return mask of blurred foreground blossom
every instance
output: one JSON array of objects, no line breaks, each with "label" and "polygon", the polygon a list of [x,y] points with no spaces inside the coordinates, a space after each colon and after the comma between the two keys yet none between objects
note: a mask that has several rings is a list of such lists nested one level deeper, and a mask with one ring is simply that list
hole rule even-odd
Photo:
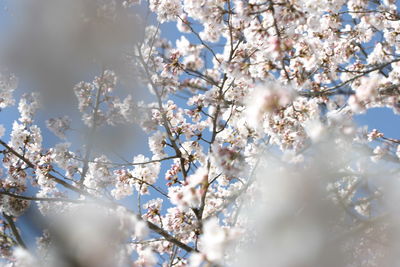
[{"label": "blurred foreground blossom", "polygon": [[[70,88],[87,74],[100,69],[104,66],[115,70],[123,77],[128,78],[125,74],[132,70],[128,66],[126,55],[139,38],[139,28],[138,18],[132,10],[122,7],[118,0],[41,0],[35,1],[21,0],[19,1],[9,1],[8,8],[13,16],[9,18],[12,31],[3,39],[0,49],[0,56],[2,63],[7,65],[13,71],[24,77],[24,81],[29,83],[30,89],[39,90],[42,94],[44,106],[53,112],[58,108],[69,108],[74,104]],[[56,101],[61,98],[63,103]],[[134,80],[131,75],[130,81]]]},{"label": "blurred foreground blossom", "polygon": [[[400,196],[399,172],[395,166],[389,166],[382,162],[371,161],[367,152],[353,142],[346,136],[335,133],[337,129],[324,129],[325,135],[319,136],[318,141],[308,148],[306,157],[299,163],[288,163],[270,153],[265,154],[260,163],[254,183],[250,187],[250,195],[244,197],[238,223],[246,231],[232,247],[227,259],[237,266],[249,265],[254,266],[275,266],[279,267],[304,266],[396,266],[400,261],[397,251],[400,247],[399,230],[399,218],[395,204]],[[235,257],[236,252],[241,256]]]},{"label": "blurred foreground blossom", "polygon": [[141,240],[147,236],[147,227],[145,223],[121,207],[114,209],[108,209],[96,204],[83,204],[71,208],[61,214],[54,213],[49,215],[46,222],[50,239],[45,236],[36,240],[39,250],[37,256],[29,252],[22,248],[19,248],[14,251],[15,262],[16,266],[83,266],[128,266],[130,250],[130,245],[125,242],[129,239],[132,242]]}]

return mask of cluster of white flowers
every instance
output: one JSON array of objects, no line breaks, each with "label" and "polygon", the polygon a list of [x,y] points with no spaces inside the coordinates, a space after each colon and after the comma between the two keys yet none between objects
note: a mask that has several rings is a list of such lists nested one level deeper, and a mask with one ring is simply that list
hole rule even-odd
[{"label": "cluster of white flowers", "polygon": [[[341,244],[340,249],[346,249],[346,266],[370,266],[380,257],[365,240],[374,233],[388,233],[387,228],[376,223],[380,220],[389,224],[380,214],[392,210],[382,204],[384,191],[395,195],[376,173],[387,159],[387,168],[397,165],[400,157],[400,140],[383,133],[382,129],[364,130],[351,123],[354,115],[378,107],[387,107],[400,114],[400,59],[399,55],[400,17],[394,1],[328,0],[265,1],[261,0],[138,0],[116,1],[90,0],[96,3],[95,17],[104,22],[118,20],[118,10],[129,13],[138,5],[139,10],[148,8],[149,17],[136,16],[143,36],[136,44],[125,46],[119,58],[126,59],[129,71],[124,72],[119,64],[104,64],[108,68],[87,82],[80,82],[73,88],[84,125],[65,116],[49,119],[45,125],[64,142],[49,147],[33,117],[40,105],[36,93],[21,96],[18,107],[20,117],[14,121],[11,131],[0,126],[3,163],[0,209],[9,216],[18,217],[27,207],[24,194],[34,190],[39,211],[46,216],[74,214],[83,219],[67,223],[67,243],[77,251],[76,260],[86,266],[153,266],[157,264],[176,266],[244,266],[237,258],[245,243],[256,244],[259,232],[268,236],[256,247],[267,252],[255,255],[249,265],[295,266],[319,266],[326,253],[324,239],[328,222],[333,233],[342,233],[343,228],[362,229],[368,224],[368,232]],[[134,151],[127,161],[118,153],[109,153],[94,140],[102,130],[122,125],[131,128],[138,124],[147,135],[148,152]],[[0,77],[0,109],[12,105],[16,78],[2,73]],[[124,81],[128,73],[135,75],[133,87],[149,89],[148,102],[139,99],[142,95],[124,91],[132,85]],[[265,229],[257,229],[243,210],[256,209],[258,221],[264,223]],[[29,254],[16,251],[16,267],[29,264]],[[84,214],[77,212],[85,201],[99,201]],[[175,25],[178,36],[172,41],[164,31]],[[90,140],[86,146],[76,147],[76,134]],[[104,224],[96,225],[91,215],[98,210],[102,218]],[[12,235],[10,222],[5,222],[4,236]],[[398,170],[394,168],[387,176],[398,178]],[[9,260],[10,242],[4,242]],[[98,22],[87,19],[85,25]],[[233,243],[234,253],[227,248]],[[320,217],[321,207],[327,207]],[[88,237],[79,244],[81,236]],[[66,134],[70,128],[77,131]]]},{"label": "cluster of white flowers", "polygon": [[160,171],[160,163],[158,162],[146,163],[150,161],[151,160],[143,155],[139,155],[135,157],[134,158],[132,163],[137,164],[132,171],[131,174],[135,179],[136,180],[135,185],[136,189],[142,193],[143,194],[149,193],[148,192],[148,185],[153,185],[156,181],[158,177],[158,175]]},{"label": "cluster of white flowers", "polygon": [[39,104],[38,99],[39,95],[36,93],[31,93],[29,94],[24,94],[21,98],[18,107],[19,113],[20,111],[20,116],[19,121],[20,121],[25,124],[29,124],[33,122],[33,117],[38,109],[39,108]]},{"label": "cluster of white flowers", "polygon": [[132,177],[131,173],[126,170],[117,170],[113,172],[116,177],[116,181],[115,187],[116,188],[111,191],[112,196],[118,200],[123,198],[124,197],[129,196],[133,194],[133,186],[136,180]]},{"label": "cluster of white flowers", "polygon": [[1,195],[0,200],[0,211],[10,216],[14,216],[17,217],[23,214],[29,207],[30,202],[27,200],[19,199],[5,195]]},{"label": "cluster of white flowers", "polygon": [[202,197],[205,193],[204,187],[208,182],[208,172],[205,167],[201,167],[192,175],[190,175],[184,185],[185,186],[180,186],[170,187],[168,195],[169,195],[172,203],[178,206],[184,210],[186,210],[191,207],[191,208],[200,207]]},{"label": "cluster of white flowers", "polygon": [[139,257],[136,263],[139,266],[152,266],[156,265],[157,261],[157,258],[155,254],[150,247],[146,247],[142,249],[140,249],[136,251]]},{"label": "cluster of white flowers", "polygon": [[62,169],[66,171],[66,176],[70,178],[72,178],[74,174],[78,169],[80,166],[79,160],[75,159],[75,154],[69,150],[70,144],[71,143],[60,143],[53,146],[55,147],[49,150],[49,151],[52,162],[56,164]]},{"label": "cluster of white flowers", "polygon": [[224,256],[224,250],[226,249],[227,245],[232,237],[230,236],[228,231],[232,231],[233,230],[223,229],[216,218],[214,218],[205,222],[203,229],[204,232],[201,238],[202,253],[204,253],[206,260],[213,262],[219,262],[223,260]]},{"label": "cluster of white flowers", "polygon": [[15,101],[13,97],[13,92],[17,87],[18,82],[16,77],[12,74],[0,73],[0,108],[5,108],[15,103]]},{"label": "cluster of white flowers", "polygon": [[160,159],[166,156],[166,154],[164,151],[166,140],[165,142],[166,137],[165,133],[163,133],[159,131],[158,131],[149,137],[149,147],[154,156],[155,159]]},{"label": "cluster of white flowers", "polygon": [[74,88],[75,95],[77,96],[79,103],[79,109],[82,113],[87,108],[90,106],[91,102],[91,97],[94,87],[92,84],[85,82],[79,82]]},{"label": "cluster of white flowers", "polygon": [[115,125],[119,123],[132,123],[136,121],[138,116],[137,115],[138,110],[134,103],[131,95],[129,95],[121,101],[120,100],[119,98],[115,98],[113,102],[108,103],[109,110],[108,111],[106,117],[107,115],[107,123],[111,125]]},{"label": "cluster of white flowers", "polygon": [[70,119],[68,116],[63,116],[65,117],[52,118],[46,121],[46,126],[58,137],[62,139],[66,139],[66,137],[65,132],[70,129],[71,120]]},{"label": "cluster of white flowers", "polygon": [[[10,133],[11,138],[10,143],[11,147],[21,151],[26,150],[30,152],[35,153],[40,152],[41,148],[42,140],[41,132],[40,128],[36,125],[27,126],[23,124],[19,124],[18,122],[14,121],[11,134]],[[30,153],[27,153],[28,157]]]},{"label": "cluster of white flowers", "polygon": [[107,164],[110,162],[107,157],[103,155],[94,159],[93,162],[88,162],[88,170],[86,176],[84,180],[84,185],[88,188],[94,191],[100,190],[105,188],[115,182],[115,178],[114,174],[110,170]]},{"label": "cluster of white flowers", "polygon": [[180,15],[182,11],[181,0],[150,0],[149,3],[150,10],[156,13],[157,17],[160,22],[165,22],[170,21],[177,20],[177,16],[179,16]]}]

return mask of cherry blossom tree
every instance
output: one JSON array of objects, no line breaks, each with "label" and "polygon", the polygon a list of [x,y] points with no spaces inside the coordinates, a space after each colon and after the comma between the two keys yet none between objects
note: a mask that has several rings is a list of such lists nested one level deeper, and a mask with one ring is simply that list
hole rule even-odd
[{"label": "cherry blossom tree", "polygon": [[[70,43],[81,61],[83,56],[98,67],[82,74],[86,78],[67,89],[77,97],[70,107],[79,110],[80,118],[47,114],[43,122],[36,115],[45,104],[47,91],[18,93],[18,80],[24,80],[25,71],[15,64],[3,69],[0,78],[0,107],[3,112],[17,105],[18,112],[11,127],[0,126],[2,167],[0,196],[1,224],[1,255],[5,266],[308,266],[397,266],[399,262],[400,236],[398,207],[400,140],[374,129],[358,126],[352,118],[375,107],[390,108],[396,115],[400,110],[400,15],[397,1],[391,0],[101,0],[74,1],[78,6],[73,28],[59,27],[61,33],[84,38]],[[108,128],[142,127],[150,153],[139,151],[113,151],[101,145],[112,141],[112,135],[101,142],[96,137]],[[56,145],[48,145],[45,127],[58,139]],[[27,242],[33,228],[38,233],[34,241]],[[51,1],[42,0],[39,8],[47,8]],[[57,105],[65,100],[60,97],[50,100]],[[149,92],[149,97],[141,99],[139,91]],[[37,44],[45,44],[49,39],[44,37]],[[129,142],[137,137],[132,136],[123,142]],[[34,74],[41,80],[48,77]]]}]

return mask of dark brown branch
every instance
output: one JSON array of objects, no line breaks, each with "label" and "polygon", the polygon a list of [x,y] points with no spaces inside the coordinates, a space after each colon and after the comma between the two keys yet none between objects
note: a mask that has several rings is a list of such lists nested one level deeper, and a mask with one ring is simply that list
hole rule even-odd
[{"label": "dark brown branch", "polygon": [[[96,200],[99,201],[100,204],[111,207],[117,207],[120,205],[110,202],[101,200],[93,196],[85,191],[75,187],[75,186],[71,185],[60,179],[48,173],[46,176],[67,188],[73,191]],[[139,217],[142,220],[147,223],[148,227],[155,232],[163,236],[167,240],[187,251],[191,252],[195,250],[189,246],[184,244],[174,237],[167,232],[156,225],[150,222],[148,222]],[[29,168],[35,169],[35,165],[12,148],[5,143],[4,141],[0,140],[0,144],[4,146],[6,149],[28,165]],[[12,225],[10,222],[11,229],[14,226],[14,230],[12,229],[13,232],[16,237],[19,244],[24,247],[24,244],[15,226],[12,221]]]},{"label": "dark brown branch", "polygon": [[[57,183],[73,191],[86,196],[93,197],[85,191],[74,186],[62,180],[49,173],[48,173],[46,174],[47,178],[54,180]],[[30,168],[35,169],[35,165],[30,161],[5,143],[4,141],[0,140],[0,144],[6,148],[6,149],[25,163]]]},{"label": "dark brown branch", "polygon": [[20,234],[13,220],[13,217],[8,215],[7,214],[3,212],[3,216],[6,220],[8,225],[9,225],[12,232],[19,246],[26,249],[26,246],[23,240],[22,239]]},{"label": "dark brown branch", "polygon": [[191,252],[198,251],[193,248],[183,243],[169,234],[169,233],[162,229],[158,226],[150,222],[147,222],[148,227],[155,232],[162,236],[168,241],[178,246],[188,252]]},{"label": "dark brown branch", "polygon": [[[104,83],[100,84],[98,89],[96,93],[96,98],[95,105],[93,109],[93,114],[92,125],[89,134],[88,138],[89,136],[88,144],[86,149],[85,156],[84,165],[82,169],[82,173],[80,179],[78,183],[82,186],[89,168],[89,161],[93,147],[94,143],[94,137],[93,137],[96,131],[97,127],[97,122],[98,112],[100,104],[100,98],[103,85],[103,84]],[[100,79],[103,83],[104,74],[105,70],[103,67],[102,73]]]}]

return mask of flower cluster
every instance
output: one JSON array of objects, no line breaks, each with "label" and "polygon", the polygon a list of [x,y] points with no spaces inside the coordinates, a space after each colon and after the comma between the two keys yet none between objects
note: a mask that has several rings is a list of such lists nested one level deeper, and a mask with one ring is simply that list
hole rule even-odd
[{"label": "flower cluster", "polygon": [[[400,114],[400,14],[394,1],[332,0],[139,0],[117,1],[90,0],[96,2],[94,12],[106,30],[109,21],[117,20],[121,9],[132,15],[141,27],[138,40],[110,54],[116,58],[104,64],[94,78],[79,82],[72,88],[83,123],[79,123],[73,116],[46,117],[45,125],[64,142],[52,145],[42,136],[41,125],[35,115],[40,106],[37,93],[23,94],[17,103],[13,98],[17,78],[5,72],[0,75],[0,109],[18,103],[19,116],[8,130],[6,123],[0,127],[0,141],[2,161],[0,207],[4,217],[1,248],[2,256],[13,266],[53,265],[59,259],[87,266],[243,266],[241,256],[247,244],[258,248],[249,254],[257,267],[268,261],[273,266],[332,266],[320,259],[340,258],[346,261],[343,266],[395,266],[399,255],[383,255],[379,242],[396,226],[398,215],[389,222],[387,214],[395,210],[384,197],[397,203],[398,171],[400,156],[400,140],[389,136],[380,129],[369,131],[354,124],[353,117],[374,108],[389,108]],[[26,249],[23,233],[14,222],[30,207],[29,203],[37,205],[46,230],[38,245],[42,248],[37,258]],[[146,151],[132,151],[133,144],[127,144],[122,151],[114,151],[117,135],[101,139],[112,128],[124,133],[139,126],[148,138],[137,142],[148,146]],[[324,251],[333,235],[339,235],[338,250]],[[164,32],[175,26],[178,36],[174,41]],[[58,223],[66,229],[65,237],[58,232]],[[121,57],[128,67],[127,72],[119,63]],[[248,210],[255,210],[256,216],[246,216]],[[138,93],[126,92],[131,88],[142,91]],[[96,23],[87,18],[85,26]],[[151,15],[141,16],[142,8]],[[72,248],[64,255],[63,247]]]}]

